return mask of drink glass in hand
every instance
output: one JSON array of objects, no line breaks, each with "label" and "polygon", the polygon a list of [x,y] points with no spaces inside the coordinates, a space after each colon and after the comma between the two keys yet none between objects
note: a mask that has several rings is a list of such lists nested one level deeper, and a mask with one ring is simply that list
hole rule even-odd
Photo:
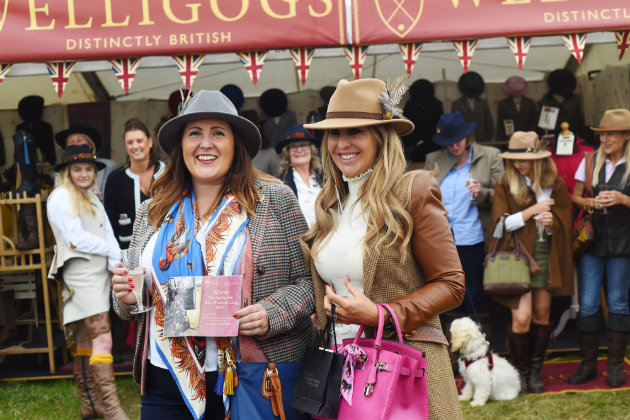
[{"label": "drink glass in hand", "polygon": [[121,256],[123,265],[127,269],[129,277],[133,278],[131,283],[135,286],[132,289],[137,301],[137,309],[130,312],[133,314],[139,314],[151,310],[152,306],[144,306],[142,302],[144,283],[144,271],[141,265],[141,249],[135,247],[121,250]]},{"label": "drink glass in hand", "polygon": [[[475,204],[477,201],[477,199],[472,191],[468,194],[470,195],[470,199],[471,203]],[[470,179],[468,179],[465,184],[467,187],[471,184]]]},{"label": "drink glass in hand", "polygon": [[545,242],[544,235],[543,237],[544,227],[542,222],[542,218],[540,213],[534,216],[535,220],[536,220],[538,236],[537,237],[537,242]]},{"label": "drink glass in hand", "polygon": [[[610,191],[611,189],[609,185],[607,184],[600,184],[599,187],[599,192]],[[608,214],[607,207],[602,207],[602,213],[603,215],[607,215]]]}]

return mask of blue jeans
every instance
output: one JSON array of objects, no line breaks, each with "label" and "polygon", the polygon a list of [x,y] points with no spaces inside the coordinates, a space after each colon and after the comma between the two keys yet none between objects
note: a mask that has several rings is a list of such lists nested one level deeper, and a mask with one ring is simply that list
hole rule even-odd
[{"label": "blue jeans", "polygon": [[626,257],[596,257],[586,253],[581,258],[579,264],[579,303],[580,307],[579,312],[581,316],[592,316],[597,314],[600,306],[600,296],[603,279],[605,273],[607,279],[606,288],[606,296],[609,313],[627,315],[630,313],[628,303],[630,287],[630,258]]}]

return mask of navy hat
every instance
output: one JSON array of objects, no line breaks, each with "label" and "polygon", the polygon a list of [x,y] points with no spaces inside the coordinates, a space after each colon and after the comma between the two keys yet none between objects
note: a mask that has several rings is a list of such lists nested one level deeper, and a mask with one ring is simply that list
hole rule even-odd
[{"label": "navy hat", "polygon": [[454,144],[464,139],[472,133],[476,126],[475,122],[466,123],[462,114],[458,111],[448,114],[441,114],[437,132],[433,137],[434,143],[443,146]]},{"label": "navy hat", "polygon": [[55,139],[57,143],[62,149],[66,149],[66,141],[69,136],[73,134],[83,134],[89,138],[94,144],[97,153],[100,148],[101,144],[101,137],[97,130],[94,129],[81,124],[72,123],[69,128],[60,132],[55,135]]},{"label": "navy hat", "polygon": [[281,153],[284,147],[292,143],[303,141],[308,141],[319,147],[321,142],[320,138],[316,137],[313,130],[309,130],[305,128],[301,124],[297,124],[289,127],[287,131],[285,139],[278,142],[275,148],[277,153]]},{"label": "navy hat", "polygon": [[81,145],[70,145],[64,152],[62,162],[53,168],[58,172],[66,166],[73,163],[94,163],[98,169],[102,169],[107,165],[97,160],[91,147],[85,143]]}]

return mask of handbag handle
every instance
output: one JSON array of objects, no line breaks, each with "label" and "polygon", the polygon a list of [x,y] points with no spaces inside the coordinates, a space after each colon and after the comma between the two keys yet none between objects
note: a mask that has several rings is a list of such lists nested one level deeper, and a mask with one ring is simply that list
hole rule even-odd
[{"label": "handbag handle", "polygon": [[[495,239],[492,251],[486,256],[489,258],[494,258],[496,254],[499,240],[503,237],[504,226],[505,220],[507,213],[501,217],[497,223],[497,225],[502,225],[499,230],[499,226],[495,226],[495,231],[492,237]],[[512,240],[514,244],[514,251],[516,256],[519,257],[521,254],[520,247],[520,243],[518,239],[517,231],[511,231],[510,234]],[[497,232],[501,232],[498,235]]]},{"label": "handbag handle", "polygon": [[402,333],[399,322],[395,313],[393,309],[389,304],[385,303],[381,304],[379,304],[383,307],[388,311],[394,323],[395,328],[396,328],[398,339],[400,343],[403,343],[403,338]]},{"label": "handbag handle", "polygon": [[[373,347],[378,351],[381,347],[383,327],[384,325],[384,314],[382,306],[379,304],[377,304],[378,314],[379,318],[377,330]],[[357,345],[358,341],[363,333],[365,328],[363,325],[361,325],[353,341],[353,345]]]}]

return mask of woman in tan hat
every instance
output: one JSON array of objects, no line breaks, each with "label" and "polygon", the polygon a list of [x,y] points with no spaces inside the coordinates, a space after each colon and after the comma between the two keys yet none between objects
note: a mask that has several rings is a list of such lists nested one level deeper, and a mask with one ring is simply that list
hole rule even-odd
[{"label": "woman in tan hat", "polygon": [[[499,155],[506,160],[506,170],[495,186],[492,210],[493,230],[504,221],[506,232],[517,232],[521,247],[529,254],[532,290],[519,297],[508,298],[499,300],[511,309],[512,323],[508,331],[509,350],[513,361],[520,374],[522,392],[541,393],[546,391],[540,372],[545,357],[548,339],[552,330],[550,319],[551,296],[568,296],[572,294],[573,276],[571,245],[571,218],[570,199],[564,182],[558,175],[549,151],[540,150],[538,135],[534,132],[517,131],[511,136],[507,151]],[[511,235],[503,235],[497,248],[500,252],[512,249]],[[490,244],[491,250],[496,240],[492,237]]]},{"label": "woman in tan hat", "polygon": [[[388,89],[382,80],[362,79],[350,82],[341,80],[330,101],[325,120],[304,127],[324,130],[322,149],[322,164],[326,181],[316,203],[316,223],[303,238],[309,251],[309,261],[314,282],[317,314],[322,327],[331,313],[331,304],[336,304],[337,339],[354,337],[359,325],[375,326],[379,323],[376,303],[388,303],[393,307],[408,344],[425,351],[428,361],[429,417],[455,419],[462,416],[447,350],[448,343],[441,330],[438,315],[459,305],[464,297],[464,277],[441,198],[439,186],[430,173],[424,171],[405,173],[406,165],[400,136],[413,131],[413,124],[402,116],[395,98],[402,94],[400,90]],[[389,324],[385,330],[389,339],[396,339],[394,329]]]},{"label": "woman in tan hat", "polygon": [[[223,391],[228,389],[227,362],[238,354],[242,362],[300,362],[315,338],[316,331],[310,316],[314,312],[312,279],[305,263],[299,238],[308,228],[295,196],[289,187],[255,169],[252,162],[261,145],[261,135],[254,124],[238,114],[232,102],[222,92],[201,90],[184,104],[182,113],[164,124],[158,134],[159,145],[170,157],[167,169],[152,185],[150,199],[142,203],[138,210],[130,246],[142,249],[142,266],[146,268],[145,290],[152,291],[153,309],[138,317],[138,335],[133,377],[141,386],[142,398],[141,419],[222,419],[226,417]],[[165,303],[170,277],[231,275],[242,277],[243,287],[235,297],[242,307],[232,315],[238,320],[238,337],[168,337],[164,335]],[[114,309],[122,319],[133,319],[138,305],[131,288],[127,271],[120,265],[113,269]],[[298,415],[289,405],[293,390],[285,389],[282,396],[287,420]],[[232,407],[240,405],[232,398]]]},{"label": "woman in tan hat", "polygon": [[567,381],[572,384],[580,384],[596,379],[600,321],[599,313],[601,286],[605,274],[608,317],[608,367],[606,382],[610,387],[617,387],[627,383],[622,367],[630,331],[629,291],[630,287],[630,174],[630,111],[623,109],[612,109],[605,112],[598,128],[591,129],[600,134],[601,144],[595,155],[591,155],[589,167],[594,167],[591,178],[594,197],[584,197],[586,177],[586,157],[582,161],[575,174],[576,184],[572,199],[577,206],[594,212],[592,217],[595,239],[594,246],[579,259],[579,309],[577,323],[582,361],[577,371]]},{"label": "woman in tan hat", "polygon": [[[55,276],[63,271],[62,278],[68,292],[64,297],[63,318],[68,345],[74,349],[73,373],[82,403],[80,410],[81,418],[128,419],[119,402],[113,368],[112,339],[109,314],[110,304],[110,291],[109,272],[120,260],[120,250],[103,206],[91,189],[96,181],[97,170],[106,166],[97,160],[90,145],[69,145],[64,152],[63,162],[54,167],[59,174],[56,180],[56,186],[47,201],[47,214],[56,242],[55,254],[48,276]],[[97,397],[100,394],[103,401],[102,406]]]}]

